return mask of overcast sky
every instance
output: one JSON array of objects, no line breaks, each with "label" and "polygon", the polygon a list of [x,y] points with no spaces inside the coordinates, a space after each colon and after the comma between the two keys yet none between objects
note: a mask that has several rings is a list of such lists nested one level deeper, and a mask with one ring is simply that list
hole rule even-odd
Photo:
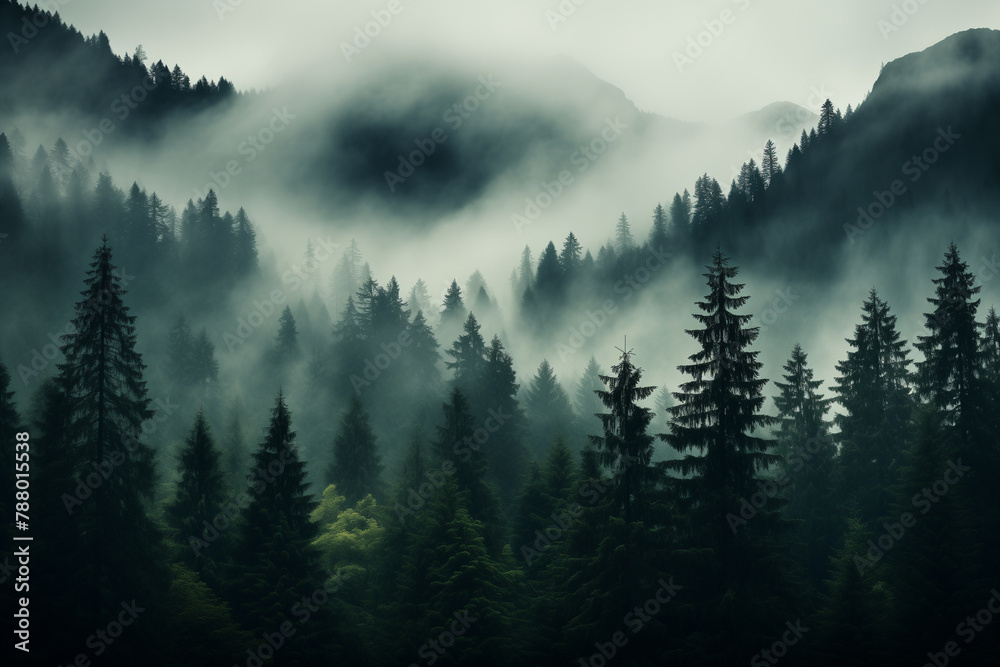
[{"label": "overcast sky", "polygon": [[[439,51],[461,60],[472,53],[494,59],[560,52],[579,60],[601,78],[621,88],[641,109],[684,120],[723,120],[782,99],[809,107],[812,89],[825,90],[840,107],[864,98],[884,62],[927,47],[955,32],[975,27],[1000,28],[1000,4],[993,0],[730,0],[466,0],[171,0],[48,0],[59,4],[62,17],[87,35],[105,29],[116,52],[132,51],[140,42],[152,58],[179,64],[191,76],[228,77],[240,88],[277,86],[295,69],[350,70],[340,46],[379,11],[393,5],[401,9],[355,59],[394,53]],[[687,47],[702,32],[702,54]]]}]

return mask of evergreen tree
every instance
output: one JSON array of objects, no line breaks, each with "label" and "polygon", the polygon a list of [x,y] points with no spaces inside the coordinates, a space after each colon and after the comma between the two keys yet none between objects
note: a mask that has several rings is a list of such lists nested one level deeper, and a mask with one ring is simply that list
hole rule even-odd
[{"label": "evergreen tree", "polygon": [[592,443],[597,447],[600,463],[612,472],[615,483],[613,488],[615,504],[626,524],[630,524],[634,519],[646,517],[645,496],[656,481],[651,462],[654,438],[646,432],[653,416],[649,409],[636,404],[649,397],[656,388],[651,386],[640,386],[642,371],[631,362],[631,350],[622,351],[619,363],[612,367],[613,376],[599,376],[609,389],[597,391],[597,396],[609,412],[599,414],[603,428],[603,436],[591,436]]},{"label": "evergreen tree", "polygon": [[980,330],[985,326],[975,321],[980,300],[972,298],[981,291],[981,286],[975,285],[975,277],[960,258],[957,247],[952,243],[946,252],[944,264],[937,268],[943,276],[934,280],[936,295],[927,300],[935,307],[932,313],[924,314],[928,335],[919,337],[916,346],[924,355],[924,361],[917,362],[916,385],[921,397],[929,399],[935,407],[944,412],[949,423],[954,424],[959,439],[967,447],[982,423],[984,391],[981,385]]},{"label": "evergreen tree", "polygon": [[568,397],[547,360],[543,360],[525,391],[525,402],[527,418],[530,425],[529,434],[529,449],[534,456],[541,458],[549,448],[556,436],[570,437],[574,434],[573,426],[576,420]]},{"label": "evergreen tree", "polygon": [[534,292],[541,304],[545,306],[542,312],[548,312],[547,307],[559,304],[564,297],[566,284],[554,244],[550,242],[546,247],[540,258],[536,274]]},{"label": "evergreen tree", "polygon": [[739,504],[739,498],[750,498],[757,490],[758,474],[779,462],[781,457],[769,451],[775,446],[775,441],[753,435],[758,429],[776,424],[777,418],[759,414],[765,399],[763,389],[767,381],[759,377],[758,352],[746,349],[758,338],[759,329],[746,327],[752,316],[734,312],[746,304],[749,297],[740,295],[745,285],[732,282],[738,271],[721,251],[716,251],[706,274],[710,293],[696,304],[703,313],[693,315],[703,328],[686,330],[702,348],[689,358],[693,363],[678,367],[681,372],[692,377],[674,395],[679,404],[669,409],[672,419],[670,433],[662,437],[684,457],[665,463],[666,468],[681,474],[683,478],[672,480],[684,500],[695,503],[706,536],[727,575],[736,574],[750,563],[738,563],[733,544],[735,532],[717,518],[729,515]]},{"label": "evergreen tree", "polygon": [[422,279],[418,279],[411,289],[407,306],[410,312],[415,317],[418,313],[423,313],[425,318],[432,314],[430,298],[426,283]]},{"label": "evergreen tree", "polygon": [[566,238],[559,256],[559,262],[568,285],[576,278],[580,267],[582,248],[574,235],[571,231]]},{"label": "evergreen tree", "polygon": [[988,406],[990,413],[996,416],[1000,411],[1000,318],[994,308],[989,309],[985,323],[982,344],[983,375],[986,395],[993,397],[992,406]]},{"label": "evergreen tree", "polygon": [[[69,450],[65,455],[76,467],[72,474],[80,479],[64,481],[66,490],[60,495],[80,529],[80,536],[72,551],[60,556],[91,563],[86,574],[94,618],[107,618],[122,600],[145,596],[151,602],[164,594],[167,574],[162,558],[161,533],[145,512],[155,487],[154,450],[140,440],[145,422],[154,416],[143,377],[145,366],[136,347],[135,319],[122,299],[125,293],[112,261],[112,254],[106,240],[96,251],[85,281],[84,299],[76,304],[73,330],[62,347],[64,362],[58,365],[58,387],[68,407],[63,447]],[[66,493],[94,471],[93,465],[110,467],[112,471],[85,502]],[[132,641],[141,642],[139,632]]]},{"label": "evergreen tree", "polygon": [[836,391],[844,413],[836,415],[835,422],[840,429],[840,455],[837,460],[841,500],[854,500],[864,525],[874,525],[878,519],[887,515],[891,498],[890,489],[897,479],[902,454],[906,449],[908,425],[913,406],[909,390],[908,351],[896,328],[896,319],[889,311],[889,306],[872,290],[863,305],[862,323],[855,327],[855,337],[847,341],[854,350],[836,367],[841,376],[836,379]]},{"label": "evergreen tree", "polygon": [[484,445],[489,463],[490,479],[497,485],[501,498],[508,502],[513,499],[516,488],[520,483],[527,455],[524,445],[524,415],[517,399],[518,385],[512,356],[507,353],[498,336],[494,336],[486,352],[486,363],[482,382],[483,424],[491,417],[494,431],[489,433],[489,439]]},{"label": "evergreen tree", "polygon": [[438,428],[438,436],[434,444],[438,460],[442,462],[452,461],[455,470],[453,478],[457,483],[458,489],[466,495],[468,510],[472,518],[483,523],[485,530],[486,545],[491,554],[499,554],[504,532],[496,493],[487,480],[487,457],[477,433],[477,423],[469,409],[469,404],[459,389],[455,387],[443,407],[444,415],[443,423]]},{"label": "evergreen tree", "polygon": [[615,240],[615,248],[619,255],[625,255],[635,249],[635,242],[631,232],[629,222],[624,211],[619,218],[616,225]]},{"label": "evergreen tree", "polygon": [[454,384],[468,397],[474,402],[474,409],[480,408],[479,392],[485,369],[486,359],[486,347],[485,342],[480,332],[480,326],[473,314],[469,313],[463,328],[463,332],[446,353],[450,356],[451,360],[445,362],[446,368],[454,371]]},{"label": "evergreen tree", "polygon": [[761,172],[765,187],[770,187],[774,180],[781,172],[781,165],[777,155],[775,144],[769,139],[766,143],[764,149],[761,164]]},{"label": "evergreen tree", "polygon": [[[255,633],[273,632],[288,620],[287,614],[304,595],[311,596],[318,584],[316,570],[318,555],[312,543],[318,527],[309,518],[316,504],[307,493],[305,462],[300,459],[289,410],[280,391],[263,438],[253,457],[253,467],[249,476],[251,501],[244,511],[234,555],[235,566],[229,595],[241,624]],[[299,629],[282,650],[283,659],[294,665],[295,660],[310,664],[319,659],[320,647],[317,625],[322,625],[319,620]]]},{"label": "evergreen tree", "polygon": [[[202,579],[215,588],[219,587],[221,574],[213,564],[224,559],[225,554],[220,552],[220,545],[214,543],[211,549],[205,548],[199,541],[204,529],[202,521],[212,524],[222,512],[222,508],[227,496],[227,486],[221,463],[221,454],[216,448],[203,411],[199,409],[192,428],[178,457],[180,478],[177,483],[174,498],[166,508],[166,516],[178,542],[188,547],[181,551],[184,563],[200,574]],[[223,544],[229,540],[223,535]]]},{"label": "evergreen tree", "polygon": [[525,290],[534,287],[535,269],[530,248],[527,245],[522,252],[518,271],[514,294],[519,296],[524,294]]},{"label": "evergreen tree", "polygon": [[298,343],[298,332],[295,321],[289,306],[286,306],[282,312],[279,322],[279,331],[277,335],[275,351],[278,359],[283,361],[297,358],[301,353]]},{"label": "evergreen tree", "polygon": [[241,277],[255,274],[258,269],[258,251],[256,237],[256,231],[245,210],[241,206],[234,219],[235,228],[234,249],[235,254],[233,263],[236,275]]},{"label": "evergreen tree", "polygon": [[[821,107],[819,122],[815,132],[820,136],[825,136],[831,133],[836,126],[839,119],[839,113],[835,111],[834,106],[831,100],[827,99]],[[810,134],[810,140],[813,138]]]},{"label": "evergreen tree", "polygon": [[205,385],[209,385],[217,381],[219,368],[218,362],[215,358],[215,345],[209,337],[207,329],[203,326],[191,344],[191,375],[195,382]]},{"label": "evergreen tree", "polygon": [[352,393],[348,407],[341,417],[341,426],[333,445],[333,458],[326,472],[326,483],[336,485],[338,492],[346,498],[347,503],[353,505],[369,494],[377,499],[383,497],[383,485],[381,474],[384,467],[381,463],[381,456],[377,453],[376,436],[370,424],[369,417],[357,393]]},{"label": "evergreen tree", "polygon": [[457,281],[453,280],[445,296],[441,313],[441,325],[455,325],[465,319],[466,315],[466,310],[461,295],[461,288],[458,286]]},{"label": "evergreen tree", "polygon": [[838,545],[844,529],[838,512],[834,511],[835,497],[833,486],[833,471],[836,448],[829,433],[829,423],[824,419],[832,401],[817,391],[822,385],[822,381],[813,379],[813,370],[808,366],[806,354],[797,343],[784,367],[784,382],[774,382],[780,393],[773,399],[779,412],[780,426],[778,434],[779,451],[784,458],[782,466],[786,483],[785,489],[789,502],[786,508],[786,517],[801,521],[798,541],[803,547],[804,564],[813,582],[817,585],[826,574],[833,549]]},{"label": "evergreen tree", "polygon": [[662,205],[658,203],[653,212],[653,224],[650,232],[649,239],[650,245],[654,248],[661,248],[668,242],[667,216],[666,212]]},{"label": "evergreen tree", "polygon": [[418,310],[412,321],[407,326],[409,344],[406,353],[406,362],[410,370],[408,375],[420,390],[436,396],[441,385],[440,360],[439,345],[421,310]]}]

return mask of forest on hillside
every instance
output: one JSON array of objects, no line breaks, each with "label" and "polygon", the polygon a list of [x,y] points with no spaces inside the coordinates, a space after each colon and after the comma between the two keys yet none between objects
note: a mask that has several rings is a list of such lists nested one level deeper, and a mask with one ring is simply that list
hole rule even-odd
[{"label": "forest on hillside", "polygon": [[[1,595],[13,636],[4,665],[584,665],[991,665],[1000,652],[1000,325],[995,238],[1000,135],[987,101],[1000,99],[996,63],[975,88],[944,81],[915,92],[901,84],[937,58],[951,74],[1000,50],[994,31],[971,31],[885,66],[869,98],[842,111],[830,100],[786,152],[768,139],[726,184],[706,173],[638,216],[597,212],[568,231],[551,221],[517,255],[484,234],[481,247],[439,243],[457,224],[428,242],[371,214],[367,225],[349,227],[347,209],[322,208],[322,226],[298,224],[306,207],[235,205],[237,189],[216,181],[188,198],[144,150],[171,144],[177,127],[227,122],[266,95],[149,61],[144,48],[116,56],[106,33],[86,37],[54,13],[3,0],[0,21],[15,56],[0,58],[0,369]],[[547,208],[533,195],[526,209],[475,212],[520,234]],[[87,135],[108,111],[109,92],[122,103],[121,132]],[[60,109],[58,135],[23,123],[46,109]],[[32,88],[33,76],[57,60],[66,68]],[[303,173],[323,181],[302,151]]]}]

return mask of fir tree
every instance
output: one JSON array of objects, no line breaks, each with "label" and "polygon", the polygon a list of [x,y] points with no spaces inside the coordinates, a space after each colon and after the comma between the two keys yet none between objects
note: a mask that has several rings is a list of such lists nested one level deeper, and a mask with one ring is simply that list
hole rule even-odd
[{"label": "fir tree", "polygon": [[377,453],[376,436],[370,424],[369,416],[357,393],[352,393],[348,407],[341,417],[341,426],[333,445],[333,458],[326,472],[326,483],[336,485],[338,492],[346,498],[347,503],[352,505],[371,493],[376,499],[383,497],[383,485],[381,474],[384,467],[381,463],[381,456]]},{"label": "fir tree", "polygon": [[599,415],[603,429],[603,436],[591,436],[591,440],[598,450],[600,463],[611,472],[615,481],[613,489],[616,504],[626,524],[630,524],[634,519],[646,517],[645,496],[656,480],[651,464],[654,437],[646,432],[653,416],[649,409],[636,403],[649,397],[656,388],[651,386],[640,386],[642,371],[631,362],[631,350],[622,351],[619,363],[612,367],[613,376],[599,376],[608,389],[595,392],[608,411]]},{"label": "fir tree", "polygon": [[178,457],[180,477],[174,497],[166,509],[166,515],[178,542],[186,547],[182,552],[184,563],[201,574],[203,580],[217,589],[219,573],[214,569],[213,564],[223,559],[225,554],[220,552],[220,545],[212,545],[211,549],[203,548],[199,541],[204,529],[202,521],[212,524],[221,514],[221,510],[227,494],[227,486],[221,463],[221,454],[216,448],[203,411],[199,409],[192,428]]},{"label": "fir tree", "polygon": [[473,314],[469,313],[463,328],[463,332],[446,353],[452,360],[444,362],[447,369],[454,371],[454,383],[474,404],[474,409],[480,408],[479,393],[486,363],[486,347],[485,342],[480,332],[480,326]]},{"label": "fir tree", "polygon": [[466,316],[466,312],[461,293],[461,288],[458,286],[457,281],[453,280],[445,296],[441,313],[441,325],[454,325],[464,320]]},{"label": "fir tree", "polygon": [[761,173],[765,187],[770,187],[776,178],[781,172],[781,165],[777,155],[776,146],[770,138],[766,143],[764,149],[761,164]]},{"label": "fir tree", "polygon": [[[488,460],[477,433],[477,423],[469,409],[469,404],[458,388],[454,388],[447,402],[443,405],[444,417],[443,423],[438,427],[438,436],[434,444],[438,460],[442,462],[452,461],[455,471],[453,478],[457,482],[459,490],[467,494],[467,506],[472,518],[483,522],[486,532],[486,543],[491,553],[498,554],[502,545],[503,527],[496,493],[487,480]],[[478,428],[480,432],[486,429]]]},{"label": "fir tree", "polygon": [[559,256],[559,262],[567,282],[574,280],[578,273],[580,265],[582,249],[574,234],[571,231],[566,238]]},{"label": "fir tree", "polygon": [[983,420],[980,349],[980,331],[984,326],[975,320],[980,300],[973,297],[981,291],[981,286],[975,285],[975,277],[960,258],[957,247],[952,243],[946,252],[944,264],[937,268],[943,276],[934,280],[935,296],[928,299],[934,308],[932,313],[924,314],[928,335],[919,337],[916,346],[924,355],[924,361],[917,362],[916,385],[921,396],[930,399],[934,406],[946,414],[948,422],[954,424],[959,439],[968,445]]},{"label": "fir tree", "polygon": [[[318,555],[312,543],[318,527],[309,519],[315,504],[307,490],[305,462],[300,459],[289,410],[280,391],[263,438],[253,457],[253,467],[249,476],[251,500],[242,515],[243,519],[234,554],[235,566],[229,594],[242,625],[256,633],[272,632],[287,620],[287,614],[304,595],[311,595],[317,586],[316,569]],[[282,651],[285,660],[315,661],[319,650],[316,626],[311,623],[293,637]]]},{"label": "fir tree", "polygon": [[840,429],[840,452],[838,467],[841,500],[853,500],[858,508],[862,522],[868,525],[887,514],[891,498],[890,489],[897,479],[902,455],[906,448],[908,426],[913,404],[909,393],[908,351],[896,328],[896,317],[890,314],[889,306],[872,290],[863,305],[862,323],[856,326],[854,338],[847,341],[853,349],[836,368],[841,375],[837,379],[836,391],[844,413],[836,415],[835,422]]},{"label": "fir tree", "polygon": [[297,358],[301,353],[298,342],[298,337],[299,333],[297,329],[296,323],[289,306],[286,306],[281,315],[279,322],[279,330],[276,339],[276,344],[275,351],[278,359],[283,361]]},{"label": "fir tree", "polygon": [[627,217],[623,211],[617,222],[615,234],[615,249],[620,256],[625,255],[635,249],[635,242],[631,232],[630,225]]},{"label": "fir tree", "polygon": [[498,488],[501,498],[506,502],[511,501],[521,480],[527,457],[524,442],[524,415],[517,398],[518,386],[513,359],[507,352],[498,336],[494,336],[486,352],[486,361],[481,390],[484,426],[491,417],[490,427],[494,429],[483,446],[488,456],[490,479]]},{"label": "fir tree", "polygon": [[649,237],[649,243],[654,248],[661,248],[668,242],[667,215],[665,210],[662,205],[658,203],[653,212],[653,223]]},{"label": "fir tree", "polygon": [[539,260],[535,281],[534,292],[540,303],[546,306],[553,306],[560,303],[565,294],[566,283],[554,243],[550,242],[546,247]]},{"label": "fir tree", "polygon": [[835,506],[833,483],[834,460],[836,452],[825,416],[833,399],[827,399],[817,391],[822,385],[822,381],[813,379],[813,370],[808,366],[806,354],[797,343],[784,367],[784,382],[774,382],[780,393],[773,398],[779,412],[780,426],[778,434],[779,450],[784,459],[782,466],[788,503],[785,514],[790,518],[801,521],[798,542],[803,545],[804,564],[813,582],[818,584],[826,573],[832,552],[840,540],[844,527]]},{"label": "fir tree", "polygon": [[61,557],[85,560],[92,564],[86,576],[92,589],[90,598],[96,618],[107,617],[122,600],[144,595],[151,601],[164,593],[167,574],[162,560],[161,533],[146,513],[146,506],[152,499],[156,479],[153,449],[141,441],[144,423],[154,417],[143,376],[145,366],[136,347],[135,319],[123,301],[124,292],[112,261],[111,249],[106,240],[96,252],[85,282],[84,299],[75,305],[74,332],[66,336],[62,351],[66,361],[58,365],[59,380],[57,385],[69,407],[63,438],[67,459],[78,466],[72,473],[82,479],[94,471],[93,465],[110,467],[113,471],[85,502],[68,494],[77,484],[66,478],[62,501],[81,527],[79,543]]},{"label": "fir tree", "polygon": [[[680,391],[674,394],[679,404],[669,409],[672,417],[670,432],[663,437],[683,458],[664,462],[664,468],[684,476],[671,480],[684,506],[694,505],[693,546],[706,549],[705,560],[718,569],[716,575],[700,583],[708,588],[706,601],[718,600],[730,586],[744,590],[744,603],[749,605],[756,595],[749,592],[768,579],[771,587],[781,584],[780,545],[775,542],[783,527],[778,514],[781,503],[771,499],[749,523],[737,516],[741,499],[751,498],[762,482],[761,473],[780,462],[780,456],[770,451],[776,446],[773,440],[754,435],[757,430],[776,424],[778,418],[759,414],[765,400],[763,392],[767,380],[759,378],[758,352],[748,349],[759,336],[759,328],[746,326],[753,315],[736,313],[750,298],[741,294],[745,285],[733,282],[738,270],[721,251],[716,251],[707,274],[709,294],[695,305],[703,312],[693,315],[702,328],[687,331],[698,343],[701,349],[689,357],[692,363],[677,368],[692,379],[680,385]],[[743,608],[756,625],[764,619],[763,608]],[[770,568],[762,568],[765,558]]]},{"label": "fir tree", "polygon": [[543,457],[557,435],[568,437],[573,435],[573,427],[576,420],[568,397],[547,360],[543,360],[525,391],[525,401],[527,418],[530,425],[529,438],[529,450],[539,458]]}]

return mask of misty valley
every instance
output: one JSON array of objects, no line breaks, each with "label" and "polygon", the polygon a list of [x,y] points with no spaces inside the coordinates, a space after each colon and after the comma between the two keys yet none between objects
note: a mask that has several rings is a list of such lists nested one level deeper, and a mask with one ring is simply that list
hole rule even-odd
[{"label": "misty valley", "polygon": [[[760,57],[728,50],[765,8],[740,0],[718,7],[615,10],[597,3],[371,3],[333,10],[308,1],[315,25],[281,37],[285,18],[237,1],[160,9],[104,0],[89,8],[58,0],[35,6],[0,0],[0,439],[0,573],[8,665],[567,665],[996,665],[1000,659],[1000,378],[1000,30],[982,28],[970,7],[952,11],[967,29],[926,28],[933,2],[833,12],[836,34],[845,15],[880,41],[843,59],[857,80],[908,33],[923,44],[882,63],[855,98],[806,80],[796,84],[802,103],[776,102],[791,83],[750,94],[736,82]],[[675,91],[681,121],[654,111],[652,77],[636,88],[622,61],[580,64],[580,44],[601,53],[590,15],[632,21],[635,48],[645,48],[669,16],[692,27],[659,55],[676,82],[704,76],[704,107]],[[733,71],[731,108],[714,120],[706,110],[721,104],[709,81],[722,61]],[[312,65],[279,70],[265,60],[279,47]],[[511,27],[528,25],[559,47],[539,52]],[[210,79],[206,66],[239,71]],[[137,33],[148,46],[120,47]]]}]

